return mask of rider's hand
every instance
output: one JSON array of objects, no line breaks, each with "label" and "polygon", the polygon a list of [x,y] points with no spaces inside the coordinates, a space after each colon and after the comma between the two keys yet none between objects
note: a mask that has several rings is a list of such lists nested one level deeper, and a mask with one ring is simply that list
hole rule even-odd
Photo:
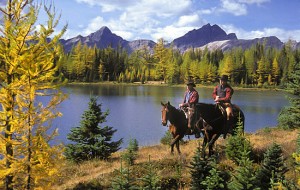
[{"label": "rider's hand", "polygon": [[216,96],[215,101],[216,102],[220,101],[219,100],[219,96]]},{"label": "rider's hand", "polygon": [[179,108],[180,108],[184,105],[182,104],[183,103],[179,104]]}]

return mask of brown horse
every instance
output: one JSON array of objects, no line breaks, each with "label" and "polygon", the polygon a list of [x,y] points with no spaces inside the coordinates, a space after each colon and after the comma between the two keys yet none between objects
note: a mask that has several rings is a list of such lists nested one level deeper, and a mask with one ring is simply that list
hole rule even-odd
[{"label": "brown horse", "polygon": [[179,110],[174,107],[169,103],[171,102],[165,103],[165,104],[161,102],[162,108],[161,113],[162,111],[162,125],[165,126],[166,126],[168,121],[169,121],[171,125],[169,125],[169,130],[171,133],[173,137],[173,139],[171,143],[171,153],[173,153],[174,149],[174,145],[176,145],[177,150],[180,155],[179,141],[183,138],[186,133],[188,128],[187,125],[187,120],[185,114],[182,110]]},{"label": "brown horse", "polygon": [[[196,131],[201,131],[204,136],[203,142],[202,146],[204,155],[205,157],[205,150],[208,145],[209,153],[210,157],[213,153],[213,148],[214,144],[219,137],[226,132],[225,128],[226,122],[226,117],[222,112],[217,105],[213,104],[198,103],[196,106],[194,116],[195,114],[196,125]],[[183,111],[179,110],[174,107],[168,102],[167,104],[161,103],[162,107],[162,125],[166,126],[168,120],[171,124],[170,129],[173,136],[173,140],[171,144],[171,151],[173,154],[173,148],[175,144],[179,153],[180,153],[179,146],[179,140],[183,138],[187,131],[187,120]],[[244,125],[244,115],[242,111],[238,108],[235,105],[233,110],[234,114],[233,125],[236,126],[238,122],[238,117],[240,118],[240,122]]]}]

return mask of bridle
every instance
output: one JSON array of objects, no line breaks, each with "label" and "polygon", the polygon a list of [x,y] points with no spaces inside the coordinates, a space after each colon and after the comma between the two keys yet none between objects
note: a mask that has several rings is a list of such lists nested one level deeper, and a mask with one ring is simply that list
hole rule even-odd
[{"label": "bridle", "polygon": [[162,119],[162,125],[165,126],[167,125],[169,109],[168,108],[166,105],[163,105],[163,107],[161,111],[162,112],[162,116],[161,121]]}]

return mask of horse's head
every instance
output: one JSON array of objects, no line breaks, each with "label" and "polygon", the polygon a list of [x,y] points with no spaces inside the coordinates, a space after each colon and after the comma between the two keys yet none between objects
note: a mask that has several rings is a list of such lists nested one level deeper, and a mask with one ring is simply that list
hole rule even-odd
[{"label": "horse's head", "polygon": [[162,108],[161,113],[162,113],[161,117],[162,121],[162,125],[165,126],[166,126],[169,118],[169,112],[170,102],[166,103],[165,104],[161,102]]}]

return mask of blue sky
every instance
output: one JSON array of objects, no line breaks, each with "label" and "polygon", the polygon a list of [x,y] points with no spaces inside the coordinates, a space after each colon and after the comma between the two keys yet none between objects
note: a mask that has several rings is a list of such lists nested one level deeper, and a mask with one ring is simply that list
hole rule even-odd
[{"label": "blue sky", "polygon": [[[101,27],[106,26],[114,33],[129,41],[139,39],[149,39],[156,42],[159,38],[163,38],[169,42],[185,34],[190,30],[197,29],[208,23],[212,25],[217,24],[228,33],[235,33],[239,39],[250,39],[271,36],[277,36],[281,41],[285,42],[290,39],[300,42],[300,0],[45,0],[49,3],[54,2],[57,13],[61,13],[60,23],[56,30],[60,30],[63,25],[68,24],[68,29],[64,36],[67,39],[79,35],[86,36],[100,29]],[[39,21],[41,24],[46,19],[41,14]],[[4,0],[0,0],[0,2],[7,2]]]}]

